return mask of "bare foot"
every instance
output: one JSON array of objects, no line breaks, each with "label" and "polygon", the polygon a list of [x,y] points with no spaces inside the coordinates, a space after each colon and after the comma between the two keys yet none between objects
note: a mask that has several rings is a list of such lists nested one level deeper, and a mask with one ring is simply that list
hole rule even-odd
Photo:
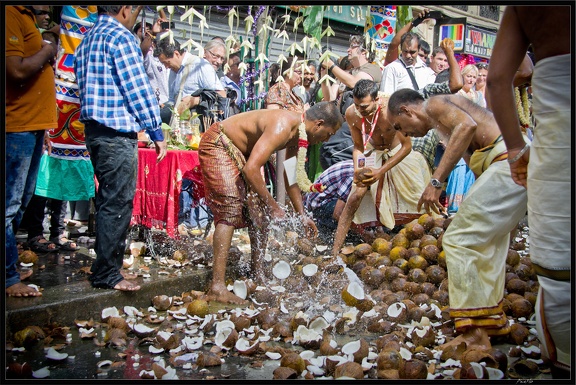
[{"label": "bare foot", "polygon": [[440,346],[440,349],[450,346],[454,345],[458,345],[463,342],[465,343],[467,349],[473,347],[484,350],[490,350],[491,346],[490,339],[485,329],[481,328],[471,328],[471,329],[463,333],[449,342],[444,344]]},{"label": "bare foot", "polygon": [[20,281],[23,281],[27,279],[33,274],[33,270],[31,269],[26,270],[20,271]]},{"label": "bare foot", "polygon": [[20,282],[6,288],[6,295],[13,297],[35,297],[42,296],[42,293],[38,291],[34,288],[26,285]]},{"label": "bare foot", "polygon": [[249,302],[241,298],[230,292],[224,288],[223,290],[219,288],[211,288],[208,292],[205,299],[208,301],[212,301],[226,303],[230,303],[235,304],[244,305]]},{"label": "bare foot", "polygon": [[128,281],[124,279],[115,285],[114,288],[115,290],[124,291],[135,291],[140,290],[140,286],[134,283]]},{"label": "bare foot", "polygon": [[128,280],[132,280],[137,278],[139,274],[130,272],[124,270],[120,270],[120,274],[122,275],[124,279]]}]

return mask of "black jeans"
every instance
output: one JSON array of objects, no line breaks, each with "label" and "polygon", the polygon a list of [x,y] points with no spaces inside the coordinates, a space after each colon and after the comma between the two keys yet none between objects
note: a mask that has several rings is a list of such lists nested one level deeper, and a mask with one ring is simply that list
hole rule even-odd
[{"label": "black jeans", "polygon": [[66,209],[67,201],[47,198],[34,194],[31,199],[24,213],[20,228],[27,228],[28,240],[29,241],[38,236],[43,236],[43,224],[45,213],[45,209],[48,203],[48,211],[51,217],[50,220],[50,239],[57,238],[64,234],[64,221],[66,213]]},{"label": "black jeans", "polygon": [[137,153],[137,140],[136,133],[121,133],[103,126],[87,124],[85,132],[86,145],[90,155],[98,185],[95,201],[96,215],[95,213],[96,231],[95,249],[97,257],[91,268],[92,273],[89,278],[94,287],[111,288],[123,280],[120,270],[122,266],[128,228],[131,220],[136,183],[138,162]]}]

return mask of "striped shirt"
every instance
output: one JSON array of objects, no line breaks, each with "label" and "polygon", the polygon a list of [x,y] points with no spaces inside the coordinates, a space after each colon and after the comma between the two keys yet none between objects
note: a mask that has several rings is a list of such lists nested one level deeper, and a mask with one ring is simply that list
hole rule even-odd
[{"label": "striped shirt", "polygon": [[309,212],[335,199],[340,199],[346,202],[350,193],[352,187],[354,172],[353,160],[347,160],[336,163],[323,172],[322,173],[315,182],[320,183],[327,187],[322,193],[307,193],[304,199],[304,206]]},{"label": "striped shirt", "polygon": [[108,15],[100,15],[96,23],[77,48],[74,68],[78,84],[81,104],[80,121],[84,123],[91,121],[96,121],[110,128],[123,132],[137,132],[144,129],[153,141],[163,140],[159,105],[145,70],[139,44],[133,34],[114,18]]}]

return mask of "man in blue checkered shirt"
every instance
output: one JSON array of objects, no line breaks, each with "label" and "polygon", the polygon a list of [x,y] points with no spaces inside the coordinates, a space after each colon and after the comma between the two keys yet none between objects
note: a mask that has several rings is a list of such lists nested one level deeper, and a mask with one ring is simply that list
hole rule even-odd
[{"label": "man in blue checkered shirt", "polygon": [[[339,218],[344,208],[352,187],[354,173],[353,160],[347,160],[336,163],[323,172],[316,180],[315,183],[319,183],[326,187],[324,191],[319,193],[306,193],[303,203],[307,211],[311,212],[318,229],[320,240],[326,243],[332,243],[335,231],[337,227]],[[351,238],[357,240],[360,238]],[[350,233],[351,236],[355,235]]]},{"label": "man in blue checkered shirt", "polygon": [[137,132],[145,129],[155,145],[158,163],[166,156],[166,143],[163,137],[158,103],[145,71],[139,43],[131,31],[139,11],[133,12],[132,6],[98,6],[99,18],[76,50],[75,70],[80,94],[81,108],[80,120],[85,126],[85,140],[99,185],[96,197],[96,238],[95,249],[97,257],[91,268],[90,280],[94,287],[109,288],[124,291],[140,290],[140,286],[125,279],[121,273],[127,232],[131,219],[136,183],[138,159],[137,154]]}]

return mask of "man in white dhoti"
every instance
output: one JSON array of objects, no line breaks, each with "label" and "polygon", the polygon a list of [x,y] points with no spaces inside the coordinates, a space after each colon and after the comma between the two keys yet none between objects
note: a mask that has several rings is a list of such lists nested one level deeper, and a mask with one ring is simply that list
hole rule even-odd
[{"label": "man in white dhoti", "polygon": [[[530,255],[540,286],[535,309],[539,339],[542,345],[542,353],[553,363],[551,372],[553,378],[570,378],[571,360],[571,324],[572,288],[570,280],[572,256],[571,217],[571,87],[573,83],[569,72],[573,69],[570,54],[571,50],[570,11],[568,6],[506,7],[494,47],[487,84],[491,104],[509,153],[511,176],[517,184],[527,189],[528,201],[528,219],[530,226]],[[515,79],[515,70],[519,65],[531,43],[536,63],[531,83],[533,94],[533,114],[535,119],[534,138],[530,145],[525,142],[520,129],[515,107],[512,83]]]},{"label": "man in white dhoti", "polygon": [[508,164],[502,161],[508,157],[498,126],[491,112],[460,95],[436,96],[426,100],[414,90],[404,89],[396,92],[389,98],[388,117],[394,128],[406,136],[423,136],[431,129],[435,127],[439,135],[446,137],[447,146],[443,157],[418,202],[418,210],[423,205],[427,212],[433,211],[439,213],[442,206],[439,200],[442,185],[459,159],[471,154],[469,166],[476,175],[477,179],[443,236],[443,248],[445,252],[449,278],[450,315],[454,320],[456,330],[468,345],[481,345],[485,348],[489,336],[507,334],[510,328],[502,306],[505,281],[505,264],[511,232],[526,213],[527,192],[511,180]]},{"label": "man in white dhoti", "polygon": [[354,168],[354,184],[338,223],[333,246],[333,254],[338,255],[352,222],[360,226],[378,226],[383,225],[391,229],[395,226],[394,213],[411,214],[419,213],[416,208],[420,195],[430,178],[430,170],[425,158],[421,153],[412,150],[411,140],[395,131],[387,120],[387,96],[379,96],[377,84],[370,80],[363,79],[357,82],[353,90],[354,103],[346,111],[346,117],[354,144],[353,154]]}]

